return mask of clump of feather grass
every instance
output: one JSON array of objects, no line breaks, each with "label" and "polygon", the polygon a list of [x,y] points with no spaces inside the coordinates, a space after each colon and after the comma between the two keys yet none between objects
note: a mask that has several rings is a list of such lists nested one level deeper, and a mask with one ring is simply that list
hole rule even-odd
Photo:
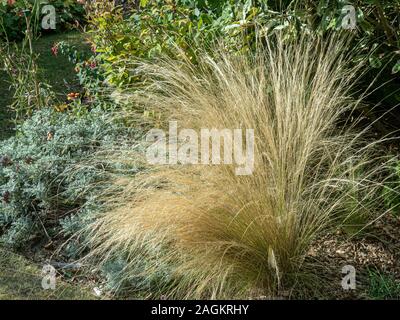
[{"label": "clump of feather grass", "polygon": [[[252,175],[236,176],[233,165],[159,166],[137,175],[134,180],[116,180],[115,184],[124,190],[110,199],[110,210],[101,216],[90,228],[91,245],[95,248],[92,254],[106,260],[123,253],[128,263],[123,271],[125,279],[149,278],[162,267],[168,270],[168,274],[156,289],[148,289],[154,298],[163,293],[171,298],[241,298],[262,295],[273,296],[292,287],[298,276],[311,242],[322,233],[331,231],[361,217],[363,227],[378,217],[377,202],[380,196],[380,183],[374,182],[383,170],[382,160],[372,152],[372,146],[362,142],[363,133],[353,134],[349,124],[346,130],[337,128],[338,121],[358,107],[362,100],[350,97],[362,64],[349,67],[347,56],[343,54],[346,42],[334,37],[327,41],[306,34],[296,41],[287,42],[278,34],[253,56],[224,53],[222,45],[213,56],[204,54],[196,66],[188,60],[161,59],[152,63],[140,62],[136,70],[147,76],[147,85],[131,95],[132,103],[142,107],[150,113],[161,115],[161,126],[167,126],[168,120],[177,120],[180,128],[230,128],[255,129],[255,168]],[[134,266],[144,259],[148,262],[139,274],[133,274]]]}]

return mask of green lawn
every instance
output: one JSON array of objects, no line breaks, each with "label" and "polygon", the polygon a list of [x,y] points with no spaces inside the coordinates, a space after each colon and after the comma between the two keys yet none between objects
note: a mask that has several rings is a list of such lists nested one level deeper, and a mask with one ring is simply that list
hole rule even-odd
[{"label": "green lawn", "polygon": [[9,104],[10,100],[10,95],[11,95],[8,89],[7,81],[7,77],[3,71],[0,71],[0,140],[7,137],[10,133],[11,132],[12,124],[10,120],[12,116],[11,112],[8,110],[7,105]]},{"label": "green lawn", "polygon": [[96,298],[88,289],[69,284],[56,277],[56,282],[55,289],[43,289],[42,284],[43,277],[40,267],[32,263],[20,256],[0,248],[0,300],[13,300],[20,299],[39,300],[46,299],[69,300],[87,300]]},{"label": "green lawn", "polygon": [[73,45],[81,51],[89,51],[89,48],[84,39],[81,33],[77,32],[67,32],[69,33],[51,35],[42,38],[37,41],[34,46],[35,51],[40,54],[38,63],[40,71],[40,78],[51,85],[56,94],[61,97],[74,90],[79,84],[74,69],[74,65],[69,62],[67,58],[61,55],[55,56],[51,55],[51,48],[53,44],[60,41],[64,41]]},{"label": "green lawn", "polygon": [[[39,55],[38,63],[39,67],[39,75],[41,79],[52,86],[54,91],[61,100],[65,97],[67,93],[75,90],[79,84],[74,71],[74,65],[68,61],[67,57],[61,56],[52,56],[51,49],[54,43],[64,40],[82,50],[90,50],[82,36],[82,34],[76,31],[72,31],[67,33],[63,33],[45,36],[35,41],[34,49]],[[13,115],[7,107],[11,102],[12,94],[9,90],[8,77],[4,71],[0,71],[0,140],[10,136],[13,126],[12,121]]]}]

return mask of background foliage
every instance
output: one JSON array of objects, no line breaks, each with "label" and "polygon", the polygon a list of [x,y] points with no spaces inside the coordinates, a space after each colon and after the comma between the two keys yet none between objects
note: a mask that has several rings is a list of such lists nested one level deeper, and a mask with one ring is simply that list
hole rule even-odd
[{"label": "background foliage", "polygon": [[[39,0],[17,0],[12,3],[6,0],[0,0],[0,38],[7,36],[9,40],[19,40],[23,38],[26,25],[24,15],[30,15],[35,2]],[[55,32],[61,32],[71,28],[76,25],[84,22],[84,16],[85,14],[83,6],[75,0],[47,0],[43,1],[39,1],[42,6],[48,4],[53,5],[56,10],[56,28]],[[47,33],[52,32],[52,30],[43,30],[42,33]],[[39,18],[43,15],[39,14]]]},{"label": "background foliage", "polygon": [[140,79],[135,73],[131,61],[135,59],[152,59],[161,54],[173,54],[175,45],[191,59],[196,61],[196,48],[207,46],[222,37],[229,42],[226,50],[238,51],[254,50],[257,44],[263,43],[262,38],[272,32],[280,30],[290,37],[295,37],[299,30],[306,29],[310,32],[326,33],[343,31],[342,23],[347,12],[343,11],[344,5],[354,5],[356,17],[356,29],[346,31],[353,34],[353,41],[349,46],[349,50],[356,48],[358,55],[357,59],[368,59],[371,67],[360,83],[360,90],[365,90],[371,86],[368,100],[374,107],[366,107],[361,111],[367,123],[373,123],[378,134],[385,135],[397,129],[400,122],[400,115],[397,106],[400,101],[400,1],[370,0],[353,1],[337,0],[305,1],[278,1],[256,0],[223,1],[189,0],[171,1],[151,0],[142,2],[139,11],[133,5],[128,15],[120,9],[105,12],[99,11],[91,16],[92,38],[98,54],[98,58],[109,83],[121,87]]}]

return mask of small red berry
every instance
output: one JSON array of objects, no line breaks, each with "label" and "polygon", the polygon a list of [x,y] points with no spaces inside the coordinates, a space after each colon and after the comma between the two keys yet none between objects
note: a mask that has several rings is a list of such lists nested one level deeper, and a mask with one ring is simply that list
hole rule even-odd
[{"label": "small red berry", "polygon": [[57,56],[58,54],[58,45],[55,44],[51,49],[51,51],[52,55]]}]

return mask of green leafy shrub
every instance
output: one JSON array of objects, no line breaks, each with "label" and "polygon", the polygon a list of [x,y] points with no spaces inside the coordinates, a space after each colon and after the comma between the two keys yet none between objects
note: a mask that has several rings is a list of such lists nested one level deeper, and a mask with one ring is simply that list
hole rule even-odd
[{"label": "green leafy shrub", "polygon": [[370,88],[370,93],[367,100],[373,107],[363,106],[360,111],[368,124],[372,123],[376,131],[382,136],[388,134],[398,127],[400,119],[396,106],[400,101],[399,85],[400,81],[400,1],[378,0],[361,0],[353,2],[344,0],[294,1],[245,0],[207,1],[185,0],[173,1],[150,0],[141,2],[140,12],[133,8],[127,18],[119,9],[103,11],[91,18],[92,30],[92,39],[99,54],[98,59],[108,81],[112,85],[123,86],[142,79],[137,75],[133,61],[140,59],[152,59],[161,54],[177,55],[174,49],[177,45],[183,54],[195,61],[198,48],[204,47],[220,38],[225,38],[226,50],[239,51],[255,49],[256,45],[262,43],[265,35],[277,30],[284,32],[287,38],[295,37],[303,28],[311,32],[326,34],[343,31],[343,22],[346,16],[345,5],[354,5],[356,24],[354,30],[346,30],[354,35],[354,39],[349,45],[348,49],[357,48],[357,59],[369,59],[372,68],[365,74],[358,84],[360,92]]},{"label": "green leafy shrub", "polygon": [[92,34],[94,43],[102,61],[102,67],[110,83],[116,85],[126,84],[139,79],[129,71],[130,67],[129,62],[134,58],[152,58],[158,54],[168,52],[176,45],[181,46],[190,57],[194,57],[193,48],[187,44],[196,39],[201,32],[212,32],[210,29],[213,19],[210,14],[197,12],[183,6],[177,6],[171,2],[161,1],[156,1],[143,7],[139,13],[133,14],[125,20],[121,11],[106,12],[93,19],[93,28]]},{"label": "green leafy shrub", "polygon": [[87,98],[91,98],[96,97],[97,100],[105,97],[99,93],[102,93],[101,88],[105,87],[104,86],[104,76],[102,72],[100,72],[99,62],[95,53],[91,55],[89,53],[81,52],[75,47],[68,44],[68,43],[61,41],[55,45],[55,46],[59,52],[67,57],[69,61],[75,64],[75,68],[76,74],[79,80],[80,85],[85,89],[85,94]]},{"label": "green leafy shrub", "polygon": [[[270,30],[281,29],[282,17],[280,13],[273,11],[266,1],[168,1],[155,0],[151,1],[142,1],[140,11],[132,10],[131,15],[125,18],[121,10],[117,9],[111,12],[103,12],[91,19],[92,29],[92,38],[101,61],[101,66],[111,84],[118,86],[122,86],[141,79],[133,72],[132,60],[141,59],[151,59],[163,54],[176,55],[176,47],[181,48],[181,53],[187,56],[190,60],[195,61],[200,48],[208,46],[223,36],[225,40],[226,50],[245,51],[253,47],[256,42],[256,25],[268,25]],[[300,28],[301,24],[297,18],[289,14],[285,19],[296,22],[290,24],[290,28]]]},{"label": "green leafy shrub", "polygon": [[[30,15],[35,2],[40,2],[41,5],[49,4],[54,6],[56,11],[56,31],[63,31],[76,25],[84,22],[84,9],[81,3],[74,0],[49,0],[45,1],[33,0],[17,0],[12,2],[5,0],[0,0],[0,37],[4,37],[7,36],[9,40],[20,40],[23,36],[24,31],[26,28],[25,15]],[[40,25],[39,19],[42,15],[39,13],[36,17],[37,25]],[[48,32],[46,29],[42,32]]]},{"label": "green leafy shrub", "polygon": [[371,86],[371,92],[367,100],[374,108],[366,107],[362,109],[363,114],[381,135],[388,135],[398,128],[400,121],[400,113],[396,107],[400,102],[400,0],[359,0],[355,1],[339,0],[321,0],[319,1],[308,1],[301,4],[302,8],[306,11],[312,29],[322,32],[341,30],[343,17],[345,13],[342,11],[345,5],[351,5],[355,8],[356,22],[354,33],[354,39],[350,46],[356,47],[359,58],[368,57],[371,69],[360,80],[359,86],[361,91]]}]

